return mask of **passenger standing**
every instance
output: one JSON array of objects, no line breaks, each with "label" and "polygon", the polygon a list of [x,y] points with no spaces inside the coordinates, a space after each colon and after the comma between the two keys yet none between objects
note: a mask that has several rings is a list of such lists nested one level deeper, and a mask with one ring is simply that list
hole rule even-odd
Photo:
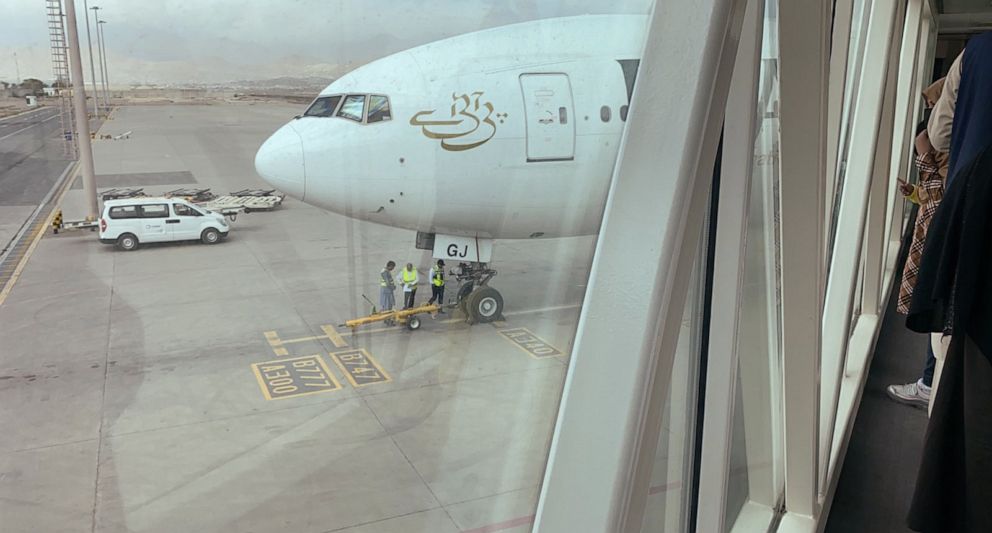
[{"label": "passenger standing", "polygon": [[413,268],[412,263],[407,263],[404,269],[397,278],[403,284],[404,298],[404,309],[408,309],[414,307],[417,285],[419,281],[417,270]]},{"label": "passenger standing", "polygon": [[[897,312],[904,314],[908,313],[929,226],[942,197],[948,169],[949,153],[937,151],[930,142],[927,130],[927,122],[925,121],[918,130],[914,145],[916,156],[915,161],[919,171],[918,185],[904,185],[903,191],[911,200],[920,205],[916,220],[909,253],[904,268],[897,305]],[[897,401],[925,408],[929,406],[931,397],[936,365],[936,360],[930,338],[928,338],[924,370],[920,378],[912,383],[890,385],[885,389],[889,397]],[[922,92],[928,110],[933,108],[940,97],[945,80],[941,78]]]},{"label": "passenger standing", "polygon": [[444,313],[443,307],[444,303],[444,293],[445,283],[444,268],[445,264],[443,260],[439,259],[434,266],[430,269],[429,278],[431,281],[432,295],[428,303],[433,304],[436,300],[441,307],[440,313]]},{"label": "passenger standing", "polygon": [[910,329],[944,336],[938,352],[930,421],[908,522],[912,529],[928,533],[992,532],[992,426],[992,311],[992,215],[992,97],[992,32],[972,38],[961,56],[954,62],[928,128],[931,142],[938,150],[950,146],[950,166],[944,196],[930,226],[907,319]]},{"label": "passenger standing", "polygon": [[391,311],[395,306],[395,297],[394,293],[396,286],[391,273],[395,267],[395,262],[390,260],[385,267],[380,273],[380,297],[379,299],[380,311]]}]

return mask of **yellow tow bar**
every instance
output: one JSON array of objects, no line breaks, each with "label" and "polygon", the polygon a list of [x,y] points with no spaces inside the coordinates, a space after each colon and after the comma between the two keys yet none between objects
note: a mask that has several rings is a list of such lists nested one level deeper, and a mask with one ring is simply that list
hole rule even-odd
[{"label": "yellow tow bar", "polygon": [[441,311],[441,306],[437,304],[426,304],[408,309],[375,312],[370,315],[349,320],[339,326],[350,328],[353,331],[357,328],[362,326],[379,322],[385,322],[388,324],[400,324],[404,325],[411,330],[416,330],[420,328],[421,324],[420,318],[415,315],[429,313],[434,317]]}]

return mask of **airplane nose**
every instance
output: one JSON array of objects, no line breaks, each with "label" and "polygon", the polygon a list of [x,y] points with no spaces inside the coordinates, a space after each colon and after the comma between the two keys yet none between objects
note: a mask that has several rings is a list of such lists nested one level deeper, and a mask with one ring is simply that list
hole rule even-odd
[{"label": "airplane nose", "polygon": [[269,137],[258,150],[255,159],[255,167],[257,172],[268,184],[289,195],[303,201],[305,194],[305,175],[302,138],[291,124],[286,124]]}]

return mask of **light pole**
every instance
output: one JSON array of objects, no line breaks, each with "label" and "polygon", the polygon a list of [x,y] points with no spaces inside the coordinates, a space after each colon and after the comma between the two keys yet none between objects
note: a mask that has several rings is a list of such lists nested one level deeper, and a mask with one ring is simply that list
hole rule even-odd
[{"label": "light pole", "polygon": [[78,131],[73,133],[78,146],[79,158],[83,180],[83,186],[89,210],[88,219],[93,221],[99,216],[95,182],[94,164],[91,146],[89,123],[87,116],[85,97],[85,84],[83,79],[80,48],[74,1],[64,2],[65,9],[67,33],[67,45],[71,70],[70,81],[73,88],[73,110]]},{"label": "light pole", "polygon": [[19,85],[21,81],[20,78],[19,68],[19,64],[16,51],[13,54],[15,65],[17,80],[17,84]]},{"label": "light pole", "polygon": [[100,66],[101,82],[101,86],[104,92],[106,92],[105,76],[103,60],[102,57],[103,51],[101,46],[100,35],[99,19],[98,12],[101,9],[98,5],[88,8],[94,11],[94,18],[95,30],[97,34],[98,56],[98,62]]},{"label": "light pole", "polygon": [[110,86],[109,77],[109,70],[107,62],[107,54],[105,42],[105,31],[102,26],[107,22],[103,20],[99,20],[100,30],[98,34],[103,52],[102,54],[103,60],[103,68],[105,75],[105,106],[109,113],[110,106],[110,95],[109,90]]},{"label": "light pole", "polygon": [[[93,100],[93,108],[94,116],[98,118],[99,116],[97,91],[95,70],[92,46],[92,40],[90,32],[90,26],[88,20],[88,16],[83,16],[86,22],[87,39],[89,54],[89,60],[91,68],[91,79],[93,90],[93,92],[91,96]],[[88,12],[87,0],[84,0],[84,15]]]}]

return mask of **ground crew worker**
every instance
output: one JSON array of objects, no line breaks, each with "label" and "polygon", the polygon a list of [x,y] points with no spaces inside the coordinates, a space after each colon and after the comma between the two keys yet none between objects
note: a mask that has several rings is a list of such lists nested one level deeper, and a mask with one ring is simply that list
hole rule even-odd
[{"label": "ground crew worker", "polygon": [[395,298],[394,293],[396,286],[391,273],[395,267],[395,261],[388,261],[385,267],[380,273],[380,296],[379,301],[380,307],[380,311],[391,311],[395,305]]},{"label": "ground crew worker", "polygon": [[428,303],[433,304],[436,300],[441,307],[440,313],[444,313],[443,308],[444,302],[443,298],[445,285],[444,268],[445,264],[443,260],[439,259],[435,265],[430,269],[429,278],[431,280],[432,296]]},{"label": "ground crew worker", "polygon": [[404,309],[408,309],[414,307],[415,296],[419,279],[417,270],[413,267],[412,263],[407,263],[406,267],[402,270],[399,276],[397,276],[397,281],[402,283],[404,294]]}]

